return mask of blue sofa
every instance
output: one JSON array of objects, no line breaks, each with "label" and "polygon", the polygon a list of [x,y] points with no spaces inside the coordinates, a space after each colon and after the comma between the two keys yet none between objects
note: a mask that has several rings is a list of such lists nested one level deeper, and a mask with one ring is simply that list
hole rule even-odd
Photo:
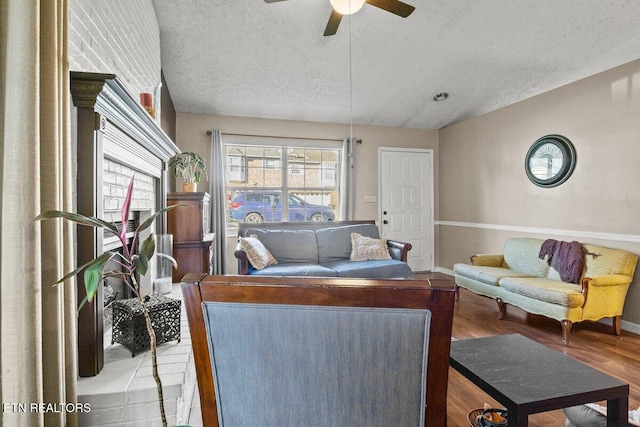
[{"label": "blue sofa", "polygon": [[351,245],[351,233],[358,233],[367,237],[380,238],[378,229],[373,220],[367,221],[262,223],[257,224],[239,223],[238,237],[256,236],[275,258],[278,263],[259,270],[253,268],[249,262],[245,251],[239,245],[234,254],[238,260],[238,274],[245,275],[335,277],[370,278],[412,278],[412,272],[406,262],[408,251],[412,248],[409,243],[387,240],[387,246],[392,259],[359,261],[350,261]]}]

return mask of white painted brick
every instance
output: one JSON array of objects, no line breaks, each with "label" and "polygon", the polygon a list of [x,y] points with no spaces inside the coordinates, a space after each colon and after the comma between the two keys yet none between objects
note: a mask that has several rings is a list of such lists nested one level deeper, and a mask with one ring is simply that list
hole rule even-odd
[{"label": "white painted brick", "polygon": [[70,35],[70,68],[75,71],[106,72],[118,75],[133,94],[139,93],[142,85],[140,77],[148,78],[153,82],[160,82],[160,41],[159,28],[153,5],[152,0],[112,0],[108,1],[82,0],[70,0]]},{"label": "white painted brick", "polygon": [[88,395],[82,396],[83,401],[90,404],[91,408],[91,412],[99,410],[109,409],[116,408],[120,408],[125,405],[126,395],[123,393],[103,393],[105,394],[92,395]]},{"label": "white painted brick", "polygon": [[118,407],[115,407],[107,409],[93,409],[89,412],[78,414],[79,425],[83,426],[98,425],[106,425],[110,423],[117,423],[123,421],[123,409]]},{"label": "white painted brick", "polygon": [[126,184],[128,185],[130,178],[133,174],[134,172],[131,168],[127,167],[129,166],[121,165],[121,171],[118,173],[124,176],[128,177],[127,182]]},{"label": "white painted brick", "polygon": [[119,204],[117,199],[105,198],[103,202],[104,211],[105,210],[118,210],[119,208]]},{"label": "white painted brick", "polygon": [[106,184],[114,184],[116,183],[117,175],[113,173],[107,172],[105,173],[103,173],[103,182]]},{"label": "white painted brick", "polygon": [[129,185],[131,175],[127,174],[123,175],[116,175],[116,184],[122,186],[128,186],[128,183]]},{"label": "white painted brick", "polygon": [[[157,396],[158,398],[157,390],[154,382],[152,387],[143,388],[127,392],[125,397],[126,401],[126,405],[146,404],[147,403],[157,402]],[[163,383],[163,395],[166,387]]]},{"label": "white painted brick", "polygon": [[[184,367],[188,362],[190,358],[190,353],[185,353],[183,354],[178,354],[166,355],[158,356],[157,361],[158,359],[158,364],[166,365],[167,364],[182,364],[184,371]],[[140,366],[151,367],[151,359],[145,358]],[[164,344],[160,344],[163,346],[168,344]]]},{"label": "white painted brick", "polygon": [[123,408],[123,418],[129,421],[143,420],[154,416],[159,416],[159,406],[156,400],[152,402],[147,402],[139,404],[130,404]]},{"label": "white painted brick", "polygon": [[[127,404],[126,408],[131,408],[123,410],[123,417],[127,420],[137,420],[157,416],[159,417],[160,413],[159,405],[157,395],[152,400],[145,402],[137,403],[139,402],[132,402]],[[177,398],[173,397],[171,398],[164,396],[165,416],[175,416],[177,409]],[[136,415],[137,413],[141,413],[141,415]]]}]

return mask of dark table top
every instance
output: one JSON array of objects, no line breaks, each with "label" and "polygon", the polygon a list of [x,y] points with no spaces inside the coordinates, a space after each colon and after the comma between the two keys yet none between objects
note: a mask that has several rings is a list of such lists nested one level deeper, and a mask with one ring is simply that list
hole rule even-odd
[{"label": "dark table top", "polygon": [[596,401],[622,398],[628,396],[629,388],[628,384],[534,341],[518,334],[454,341],[451,344],[450,364],[488,394],[506,406],[515,406],[528,413],[541,412]]}]

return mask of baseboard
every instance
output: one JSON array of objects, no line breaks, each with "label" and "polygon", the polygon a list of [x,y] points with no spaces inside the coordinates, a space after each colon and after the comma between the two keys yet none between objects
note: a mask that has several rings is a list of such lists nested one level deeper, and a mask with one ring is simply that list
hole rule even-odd
[{"label": "baseboard", "polygon": [[[621,320],[621,329],[628,332],[635,334],[640,335],[640,324],[638,324],[631,322],[623,320]],[[611,318],[605,318],[607,319],[602,319],[598,322],[604,324],[613,327],[613,319]]]},{"label": "baseboard", "polygon": [[621,329],[625,330],[625,331],[640,335],[640,324],[634,323],[628,321],[622,320],[621,323]]},{"label": "baseboard", "polygon": [[454,271],[443,267],[437,267],[433,270],[436,272],[448,275],[452,277],[455,275]]},{"label": "baseboard", "polygon": [[[621,322],[621,329],[628,332],[640,335],[640,324],[635,323],[623,320]],[[452,276],[452,278],[455,274],[454,271],[443,267],[437,267],[433,270],[436,272]],[[608,318],[600,320],[600,322],[608,325],[613,326],[613,319]]]}]

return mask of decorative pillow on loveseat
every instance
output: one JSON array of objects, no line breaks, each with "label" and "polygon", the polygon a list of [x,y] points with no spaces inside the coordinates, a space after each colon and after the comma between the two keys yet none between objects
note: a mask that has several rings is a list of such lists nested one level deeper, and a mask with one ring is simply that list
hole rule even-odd
[{"label": "decorative pillow on loveseat", "polygon": [[269,251],[255,235],[252,235],[248,237],[239,237],[239,243],[243,250],[244,249],[247,254],[247,258],[250,263],[255,269],[259,270],[271,265],[277,264],[278,262]]},{"label": "decorative pillow on loveseat", "polygon": [[391,259],[386,243],[386,239],[376,239],[364,236],[358,233],[351,233],[352,247],[350,258],[351,261],[382,260]]},{"label": "decorative pillow on loveseat", "polygon": [[351,233],[356,233],[368,237],[378,239],[380,238],[378,227],[374,224],[356,224],[352,225],[344,225],[336,227],[329,227],[317,230],[316,234],[319,264],[323,264],[335,261],[349,260],[352,249]]}]

